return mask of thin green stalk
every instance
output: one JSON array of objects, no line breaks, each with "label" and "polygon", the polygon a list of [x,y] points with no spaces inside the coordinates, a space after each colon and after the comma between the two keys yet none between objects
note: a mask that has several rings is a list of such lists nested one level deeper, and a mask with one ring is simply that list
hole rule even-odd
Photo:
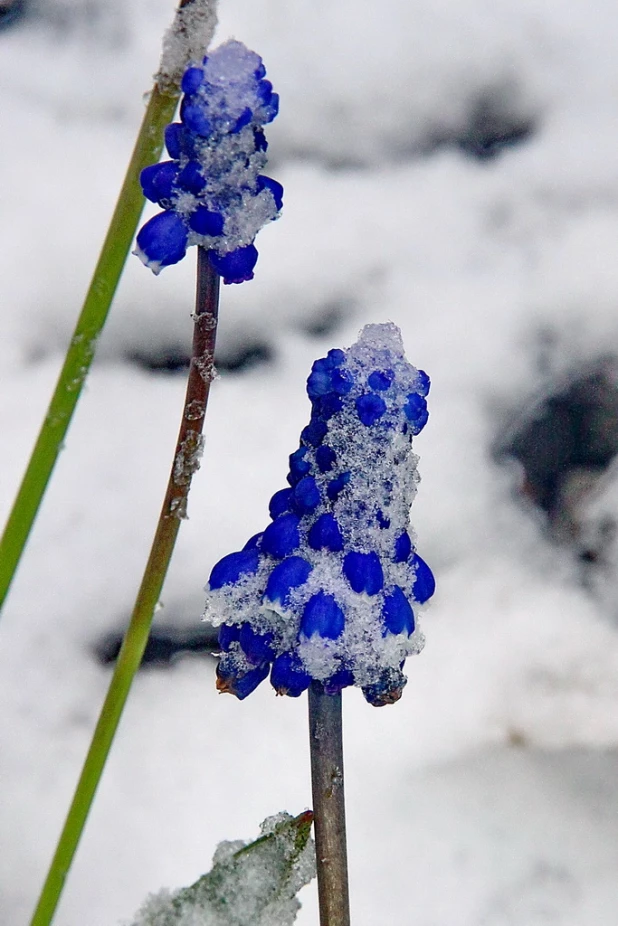
[{"label": "thin green stalk", "polygon": [[[173,119],[180,91],[166,81],[164,91],[157,83],[153,88],[110,225],[48,409],[0,542],[0,611],[4,603],[68,429],[94,356],[97,339],[105,323],[143,208],[144,201],[139,182],[139,175],[143,168],[158,161],[162,149],[164,128]],[[192,1],[182,0],[180,8]]]},{"label": "thin green stalk", "polygon": [[67,818],[30,926],[49,926],[59,901],[63,887],[87,819],[134,676],[140,664],[148,638],[154,611],[159,598],[181,521],[186,515],[186,504],[193,473],[198,469],[202,446],[202,430],[211,382],[214,374],[214,353],[218,312],[219,278],[209,263],[207,252],[199,247],[196,306],[192,357],[179,435],[166,493],[147,564],[131,618]]},{"label": "thin green stalk", "polygon": [[309,689],[309,719],[311,770],[320,920],[320,926],[350,926],[344,787],[342,726],[342,694],[327,695],[319,683],[314,682]]}]

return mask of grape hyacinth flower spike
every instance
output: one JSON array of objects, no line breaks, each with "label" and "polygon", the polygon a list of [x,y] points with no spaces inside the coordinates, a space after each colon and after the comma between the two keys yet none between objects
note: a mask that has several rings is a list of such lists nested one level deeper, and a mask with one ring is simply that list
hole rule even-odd
[{"label": "grape hyacinth flower spike", "polygon": [[435,584],[431,570],[417,552],[408,514],[417,489],[418,475],[411,441],[426,425],[429,378],[406,361],[399,331],[394,324],[367,325],[356,343],[346,351],[332,349],[326,357],[315,362],[306,385],[313,409],[309,423],[302,431],[299,448],[291,454],[287,487],[275,493],[270,502],[271,523],[241,550],[227,555],[213,567],[207,589],[206,617],[220,628],[219,689],[245,699],[268,675],[277,693],[297,696],[317,682],[328,695],[351,685],[360,686],[367,701],[378,707],[398,700],[407,681],[401,669],[407,656],[421,651],[425,641],[418,625],[418,609],[433,595]]},{"label": "grape hyacinth flower spike", "polygon": [[278,217],[282,206],[283,188],[277,181],[261,173],[266,163],[267,142],[262,128],[277,116],[279,99],[269,82],[261,57],[238,41],[230,40],[213,51],[201,63],[187,68],[182,81],[183,98],[180,109],[180,121],[168,125],[165,135],[166,147],[171,159],[145,168],[139,176],[144,195],[165,210],[146,223],[139,232],[135,254],[157,275],[163,267],[179,262],[192,244],[208,250],[211,264],[226,284],[251,280],[258,255],[254,242],[257,233],[264,225]]}]

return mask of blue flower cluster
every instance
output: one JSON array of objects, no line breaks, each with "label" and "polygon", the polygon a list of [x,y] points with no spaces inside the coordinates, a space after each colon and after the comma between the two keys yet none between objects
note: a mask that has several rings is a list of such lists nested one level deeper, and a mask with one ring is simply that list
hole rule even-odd
[{"label": "blue flower cluster", "polygon": [[219,641],[222,654],[218,668],[218,688],[243,699],[268,675],[277,693],[298,696],[315,680],[329,693],[335,693],[350,685],[359,685],[369,703],[378,706],[398,700],[406,681],[402,668],[406,656],[420,651],[425,641],[418,627],[418,608],[432,596],[435,586],[431,570],[416,551],[408,516],[419,478],[411,442],[426,424],[429,377],[406,361],[399,330],[392,324],[366,326],[357,342],[346,351],[334,349],[314,364],[306,385],[313,413],[301,434],[300,447],[289,456],[288,486],[275,493],[270,502],[271,523],[240,550],[224,557],[213,567],[207,588],[206,618],[220,627]]},{"label": "blue flower cluster", "polygon": [[183,98],[180,109],[180,122],[170,124],[164,133],[167,150],[172,159],[145,168],[139,176],[144,195],[165,210],[147,222],[138,233],[135,253],[157,275],[164,266],[176,263],[183,258],[189,246],[196,244],[208,249],[211,263],[226,283],[240,283],[252,278],[258,254],[253,242],[261,227],[277,218],[282,207],[283,187],[276,181],[260,173],[266,163],[267,142],[262,127],[274,119],[278,111],[279,99],[265,75],[262,59],[239,42],[231,40],[215,50],[198,66],[189,66],[182,79]]}]

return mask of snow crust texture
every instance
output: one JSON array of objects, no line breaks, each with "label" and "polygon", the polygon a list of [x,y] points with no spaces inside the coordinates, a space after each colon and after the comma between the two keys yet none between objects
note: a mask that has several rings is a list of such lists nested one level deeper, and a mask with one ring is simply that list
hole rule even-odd
[{"label": "snow crust texture", "polygon": [[163,89],[177,84],[181,77],[188,61],[199,60],[208,48],[213,37],[217,24],[217,10],[218,0],[190,0],[187,4],[177,10],[173,23],[166,33],[163,40],[163,49],[157,81]]},{"label": "snow crust texture", "polygon": [[276,118],[279,104],[260,57],[238,41],[230,40],[205,57],[200,65],[188,67],[182,79],[183,98],[180,110],[181,122],[168,125],[165,134],[166,148],[172,160],[149,166],[142,171],[140,179],[145,197],[166,210],[148,221],[138,234],[136,254],[157,275],[163,267],[176,263],[183,258],[189,245],[199,245],[209,250],[212,264],[227,283],[239,283],[251,279],[258,255],[253,243],[258,231],[267,223],[278,217],[282,205],[283,189],[280,183],[260,173],[266,163],[267,142],[261,127]]},{"label": "snow crust texture", "polygon": [[401,670],[406,657],[421,650],[425,640],[417,625],[416,609],[432,596],[435,585],[431,570],[416,552],[408,516],[419,479],[411,443],[427,422],[428,376],[406,361],[399,329],[392,323],[365,326],[357,342],[346,351],[335,349],[314,363],[306,387],[312,406],[311,420],[301,433],[300,446],[290,457],[289,486],[275,493],[270,502],[271,525],[248,541],[243,550],[226,555],[211,571],[205,615],[216,625],[221,625],[219,639],[223,654],[218,667],[218,688],[244,699],[271,672],[271,683],[278,693],[298,696],[315,680],[330,694],[350,685],[360,686],[369,703],[379,706],[398,700],[407,681]]},{"label": "snow crust texture", "polygon": [[295,894],[315,876],[315,851],[310,835],[312,812],[306,812],[295,818],[284,812],[268,818],[261,824],[261,838],[249,844],[239,841],[219,843],[215,853],[212,870],[191,887],[172,894],[165,890],[149,898],[134,919],[132,926],[292,926],[300,906]]}]

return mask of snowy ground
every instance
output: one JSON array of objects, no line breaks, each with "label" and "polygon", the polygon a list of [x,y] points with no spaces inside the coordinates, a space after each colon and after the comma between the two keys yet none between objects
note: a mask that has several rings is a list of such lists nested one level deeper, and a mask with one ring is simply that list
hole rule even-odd
[{"label": "snowy ground", "polygon": [[[618,343],[618,77],[615,5],[606,1],[369,0],[365,3],[221,0],[219,40],[234,35],[262,53],[283,105],[270,134],[271,172],[286,185],[284,217],[260,235],[256,280],[224,291],[220,337],[221,376],[212,393],[205,460],[195,485],[156,625],[165,632],[199,633],[203,585],[214,562],[264,526],[268,497],[279,487],[309,408],[303,385],[312,360],[332,346],[348,346],[364,323],[392,320],[402,328],[409,358],[433,376],[430,423],[417,442],[423,480],[413,514],[421,553],[435,569],[440,589],[423,621],[427,650],[408,662],[409,684],[399,705],[375,711],[356,692],[346,693],[345,716],[352,903],[354,926],[376,926],[386,921],[414,926],[614,926],[618,918],[618,583],[613,581],[617,487],[612,468],[616,408],[601,417],[597,435],[610,445],[604,454],[586,454],[586,432],[553,482],[549,519],[534,503],[534,480],[497,454],[583,376],[602,369],[610,406],[616,394]],[[0,921],[25,926],[48,863],[110,675],[95,653],[126,620],[150,543],[175,439],[184,376],[156,369],[189,349],[193,259],[154,277],[131,259],[56,475],[0,624]],[[0,32],[0,243],[0,516],[6,515],[48,400],[122,177],[170,11],[169,0],[32,0],[23,18]],[[140,672],[57,919],[58,926],[113,926],[129,918],[150,890],[191,883],[207,866],[219,839],[251,837],[264,817],[283,808],[297,814],[310,802],[305,700],[275,699],[265,685],[243,704],[214,694],[214,662],[203,653]],[[304,890],[301,926],[316,922],[315,887]],[[559,456],[554,418],[543,432],[549,461]],[[251,352],[261,362],[233,370]],[[604,471],[593,493],[580,490]]]}]

